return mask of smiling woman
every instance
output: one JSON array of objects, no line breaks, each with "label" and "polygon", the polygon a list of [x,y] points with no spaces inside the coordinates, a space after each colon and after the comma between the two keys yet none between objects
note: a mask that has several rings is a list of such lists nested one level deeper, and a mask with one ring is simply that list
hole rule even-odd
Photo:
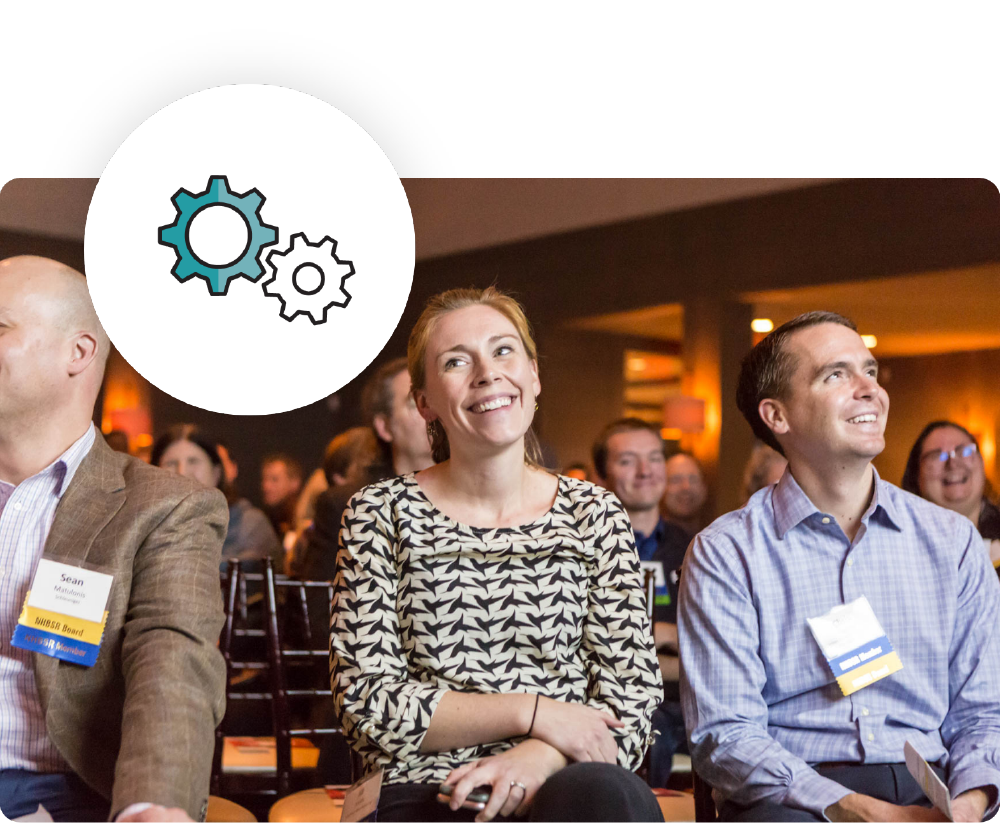
[{"label": "smiling woman", "polygon": [[994,566],[1000,568],[1000,509],[991,502],[982,458],[976,438],[964,427],[952,421],[940,420],[928,424],[918,437],[909,455],[901,485],[904,489],[944,507],[962,513],[976,525],[990,553]]},{"label": "smiling woman", "polygon": [[[415,396],[426,388],[429,371],[432,377],[441,372],[464,376],[470,367],[473,355],[463,342],[463,333],[470,331],[480,322],[499,324],[497,331],[485,344],[495,349],[491,356],[498,363],[516,363],[523,366],[525,357],[531,365],[537,382],[537,350],[528,321],[517,301],[491,287],[484,290],[468,289],[450,290],[431,299],[411,333],[408,349],[408,364]],[[442,424],[428,418],[428,432],[431,439],[434,461],[439,463],[448,459],[450,455],[448,436]],[[536,404],[528,404],[529,426],[524,435],[525,462],[537,467],[542,463],[540,446],[530,424]],[[508,394],[488,398],[484,395],[479,402],[490,407],[475,410],[477,414],[512,405],[518,398]],[[427,360],[428,350],[433,339],[443,351],[436,352],[429,370]],[[460,310],[471,310],[448,320],[448,328],[442,331],[436,327],[451,314]],[[533,393],[532,400],[540,393],[540,385]],[[453,348],[443,340],[455,341]]]},{"label": "smiling woman", "polygon": [[[589,483],[553,475],[541,468],[530,427],[541,386],[535,346],[521,306],[496,289],[449,291],[431,300],[411,334],[407,358],[417,409],[428,425],[437,464],[425,470],[368,486],[353,498],[344,516],[331,627],[331,680],[337,714],[369,770],[384,769],[379,821],[485,820],[531,811],[533,820],[662,820],[650,789],[633,774],[647,746],[651,715],[662,694],[629,519],[613,494]],[[486,802],[474,802],[474,790],[486,786]]]}]

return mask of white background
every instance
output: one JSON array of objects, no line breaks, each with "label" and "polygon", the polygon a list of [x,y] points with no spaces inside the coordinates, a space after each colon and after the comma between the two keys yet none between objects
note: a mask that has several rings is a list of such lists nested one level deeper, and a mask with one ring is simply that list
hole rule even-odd
[{"label": "white background", "polygon": [[15,176],[98,176],[116,148],[136,124],[175,99],[204,88],[231,83],[280,84],[324,98],[368,130],[402,176],[866,176],[965,175],[997,178],[997,10],[985,3],[543,3],[208,3],[134,4],[5,2],[0,17],[0,182]]},{"label": "white background", "polygon": [[[199,92],[172,103],[137,127],[124,141],[102,173],[88,214],[85,243],[88,283],[99,316],[114,345],[136,370],[161,390],[202,409],[233,414],[270,414],[295,409],[331,395],[356,376],[378,355],[398,323],[410,291],[414,258],[413,225],[405,193],[389,161],[364,130],[328,104],[312,96],[271,85],[230,85]],[[204,192],[212,175],[227,175],[230,190],[241,195],[256,187],[264,196],[260,220],[277,228],[277,244],[263,249],[259,258],[266,272],[255,282],[242,277],[230,279],[226,294],[211,294],[206,281],[194,275],[180,282],[171,273],[178,253],[158,242],[158,228],[175,222],[178,212],[170,199],[180,186],[196,196]],[[285,252],[296,232],[318,245],[327,235],[337,241],[337,257],[354,263],[355,273],[344,286],[351,297],[347,307],[330,307],[324,323],[316,324],[301,314],[288,321],[280,316],[282,301],[263,292],[274,270],[265,262],[271,251]],[[344,300],[339,288],[341,274],[329,260],[327,302]],[[267,291],[282,292],[281,277]],[[279,392],[271,377],[281,375]]]}]

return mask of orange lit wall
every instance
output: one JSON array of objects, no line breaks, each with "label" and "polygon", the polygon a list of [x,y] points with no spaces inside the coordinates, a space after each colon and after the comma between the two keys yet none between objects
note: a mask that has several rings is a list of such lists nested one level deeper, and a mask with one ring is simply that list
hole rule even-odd
[{"label": "orange lit wall", "polygon": [[114,349],[110,354],[105,374],[101,429],[106,434],[113,430],[123,430],[128,434],[130,450],[134,452],[138,448],[151,445],[153,432],[149,383],[130,366],[130,364]]},{"label": "orange lit wall", "polygon": [[886,450],[874,463],[884,478],[896,484],[900,482],[908,453],[919,433],[926,424],[937,419],[955,420],[979,437],[987,475],[994,487],[998,486],[997,448],[998,426],[1000,422],[1000,385],[995,378],[1000,372],[1000,350],[981,351],[899,358],[879,358],[883,382],[891,400],[886,438]]}]

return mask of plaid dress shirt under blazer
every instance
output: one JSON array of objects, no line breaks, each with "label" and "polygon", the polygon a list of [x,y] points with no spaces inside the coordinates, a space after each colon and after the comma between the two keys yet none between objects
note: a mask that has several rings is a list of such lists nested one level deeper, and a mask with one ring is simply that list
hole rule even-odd
[{"label": "plaid dress shirt under blazer", "polygon": [[216,645],[224,618],[217,570],[229,515],[223,494],[110,449],[99,433],[57,506],[44,555],[71,564],[86,562],[114,575],[108,607],[109,615],[97,663],[89,668],[34,653],[35,677],[49,736],[69,765],[86,783],[111,800],[112,816],[136,801],[181,807],[196,820],[203,818],[207,803],[215,731],[224,711],[225,665]]}]

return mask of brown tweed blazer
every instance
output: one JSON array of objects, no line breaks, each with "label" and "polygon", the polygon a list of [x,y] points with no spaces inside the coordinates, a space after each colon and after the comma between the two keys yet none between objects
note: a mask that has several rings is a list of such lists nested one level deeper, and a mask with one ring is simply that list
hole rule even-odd
[{"label": "brown tweed blazer", "polygon": [[34,672],[50,738],[75,772],[88,784],[111,801],[112,817],[133,802],[148,802],[183,808],[197,821],[205,816],[215,729],[224,711],[225,666],[216,646],[223,619],[218,569],[229,514],[222,493],[111,450],[99,434],[61,498],[45,548],[45,555],[71,563],[88,562],[114,575],[104,639],[96,664],[91,669],[34,653]]}]

